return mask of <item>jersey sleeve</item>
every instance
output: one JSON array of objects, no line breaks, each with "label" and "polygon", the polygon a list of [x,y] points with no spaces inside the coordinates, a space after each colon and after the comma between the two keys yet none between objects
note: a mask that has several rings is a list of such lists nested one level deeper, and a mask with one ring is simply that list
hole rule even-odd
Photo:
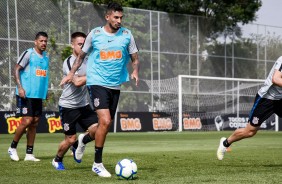
[{"label": "jersey sleeve", "polygon": [[23,67],[24,69],[26,67],[29,62],[31,51],[27,50],[23,52],[20,56],[17,62],[17,64]]},{"label": "jersey sleeve", "polygon": [[130,42],[128,48],[129,54],[132,54],[138,52],[138,49],[133,36],[134,35],[130,34],[131,38],[130,37]]},{"label": "jersey sleeve", "polygon": [[63,65],[63,76],[66,76],[69,72],[68,68],[67,63],[68,58],[64,60]]},{"label": "jersey sleeve", "polygon": [[92,46],[92,40],[93,30],[91,30],[88,34],[82,47],[82,51],[85,53],[87,53],[91,50]]},{"label": "jersey sleeve", "polygon": [[282,72],[282,56],[280,56],[277,60],[275,64],[275,68],[273,69],[280,70],[278,71]]}]

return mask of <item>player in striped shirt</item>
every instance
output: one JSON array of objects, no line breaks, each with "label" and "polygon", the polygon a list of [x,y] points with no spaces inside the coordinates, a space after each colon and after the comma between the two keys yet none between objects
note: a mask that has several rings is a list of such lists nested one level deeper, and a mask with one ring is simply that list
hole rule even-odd
[{"label": "player in striped shirt", "polygon": [[249,115],[249,122],[245,128],[240,128],[234,131],[232,135],[227,138],[223,137],[220,140],[219,146],[217,152],[217,159],[222,160],[227,149],[233,142],[239,141],[243,139],[252,137],[256,134],[260,127],[263,122],[270,117],[274,113],[281,117],[282,117],[282,55],[275,63],[263,85],[259,90],[255,98],[254,104]]}]

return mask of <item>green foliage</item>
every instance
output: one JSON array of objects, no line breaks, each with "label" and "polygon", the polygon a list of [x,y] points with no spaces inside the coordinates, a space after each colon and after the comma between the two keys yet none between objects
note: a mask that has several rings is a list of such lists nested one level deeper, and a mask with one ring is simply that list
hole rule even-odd
[{"label": "green foliage", "polygon": [[72,50],[71,46],[67,46],[63,48],[61,52],[61,60],[63,61],[72,54]]},{"label": "green foliage", "polygon": [[[258,11],[262,4],[261,0],[242,0],[236,1],[216,0],[218,1],[203,0],[199,1],[199,0],[186,1],[176,0],[115,0],[125,6],[144,9],[162,11],[170,13],[178,13],[183,14],[196,15],[205,17],[210,18],[213,20],[211,25],[213,25],[219,30],[223,30],[227,27],[234,27],[240,22],[244,24],[254,21],[256,17],[255,14]],[[106,4],[112,1],[109,0],[85,0],[96,4]]]},{"label": "green foliage", "polygon": [[[66,167],[66,171],[58,171],[53,168],[51,162],[56,154],[59,144],[64,138],[63,133],[45,134],[37,134],[34,153],[42,161],[38,162],[27,162],[23,161],[25,154],[26,144],[26,136],[23,136],[17,150],[20,158],[20,162],[15,162],[11,161],[6,150],[10,145],[13,135],[1,135],[0,147],[4,149],[0,153],[0,163],[3,168],[0,174],[1,178],[1,183],[21,183],[25,184],[30,183],[51,184],[59,184],[63,183],[74,184],[80,183],[85,184],[93,183],[98,184],[119,184],[123,183],[138,184],[179,184],[196,183],[223,184],[230,183],[234,184],[253,183],[281,183],[281,167],[282,163],[281,156],[282,149],[281,144],[282,139],[281,132],[275,132],[261,131],[253,138],[246,139],[235,143],[231,146],[231,152],[226,153],[224,160],[218,161],[216,157],[216,151],[220,137],[230,135],[232,132],[193,132],[189,131],[180,133],[176,132],[140,133],[108,133],[107,140],[104,149],[103,163],[112,175],[112,178],[101,178],[91,171],[93,160],[94,151],[93,144],[89,143],[86,147],[82,162],[78,165],[68,151],[63,161]],[[119,180],[114,173],[114,168],[117,162],[123,158],[132,158],[137,164],[138,168],[137,179],[130,181]]]}]

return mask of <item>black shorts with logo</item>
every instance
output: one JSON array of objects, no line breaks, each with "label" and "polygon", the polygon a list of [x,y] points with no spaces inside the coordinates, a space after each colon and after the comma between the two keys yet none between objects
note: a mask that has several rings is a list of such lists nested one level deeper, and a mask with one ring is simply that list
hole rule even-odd
[{"label": "black shorts with logo", "polygon": [[75,135],[76,133],[76,124],[79,124],[81,128],[85,131],[92,125],[99,122],[98,121],[98,120],[96,112],[91,109],[89,105],[87,105],[87,106],[74,109],[75,108],[66,108],[59,106],[59,109],[61,121],[65,136],[66,135]]},{"label": "black shorts with logo", "polygon": [[120,94],[120,90],[112,89],[101,86],[95,85],[90,85],[92,86],[87,86],[88,88],[89,93],[91,101],[95,109],[110,109],[111,119],[114,119],[119,99]]},{"label": "black shorts with logo", "polygon": [[38,117],[42,115],[42,99],[36,98],[21,98],[20,96],[16,95],[16,107],[17,105],[16,112],[16,116],[19,117],[29,116],[32,117]]},{"label": "black shorts with logo", "polygon": [[275,113],[276,114],[280,117],[282,117],[282,99],[280,100],[272,100],[260,97],[257,93],[254,103],[254,104],[251,111],[249,115],[249,121],[252,126],[257,127],[258,127],[273,114]]}]

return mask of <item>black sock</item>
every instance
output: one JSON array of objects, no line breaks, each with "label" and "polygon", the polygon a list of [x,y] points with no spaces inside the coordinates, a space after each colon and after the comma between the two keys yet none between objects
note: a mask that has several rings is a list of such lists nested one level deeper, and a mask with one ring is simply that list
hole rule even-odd
[{"label": "black sock", "polygon": [[63,157],[58,157],[60,156],[56,155],[55,160],[55,162],[62,162],[63,161]]},{"label": "black sock", "polygon": [[95,139],[92,139],[90,135],[88,134],[90,133],[86,134],[83,138],[82,142],[85,144],[86,144],[94,140]]},{"label": "black sock", "polygon": [[95,162],[96,163],[102,163],[102,157],[103,147],[96,147],[95,145],[95,160],[94,158]]},{"label": "black sock", "polygon": [[17,148],[18,142],[16,142],[13,140],[11,144],[11,148]]},{"label": "black sock", "polygon": [[78,146],[78,140],[76,140],[76,142],[72,145],[76,150]]},{"label": "black sock", "polygon": [[26,149],[26,154],[33,154],[33,146],[27,146]]},{"label": "black sock", "polygon": [[223,143],[223,144],[225,147],[229,147],[231,144],[229,144],[227,138]]}]

